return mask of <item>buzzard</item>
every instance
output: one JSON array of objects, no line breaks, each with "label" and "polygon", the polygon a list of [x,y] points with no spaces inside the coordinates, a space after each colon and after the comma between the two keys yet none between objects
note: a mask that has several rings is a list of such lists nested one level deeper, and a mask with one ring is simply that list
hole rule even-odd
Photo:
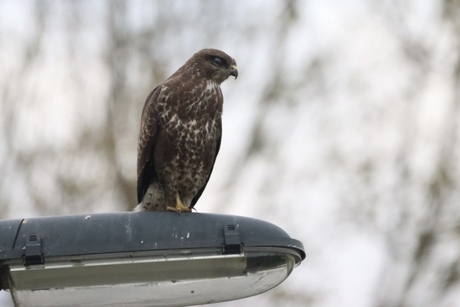
[{"label": "buzzard", "polygon": [[222,127],[221,119],[223,104],[223,97],[220,84],[230,76],[237,78],[238,72],[235,60],[222,51],[214,49],[204,49],[193,55],[188,61],[166,80],[152,91],[147,98],[142,113],[138,146],[137,175],[137,191],[138,205],[135,211],[167,211],[190,212],[202,194],[210,177],[221,143]]}]

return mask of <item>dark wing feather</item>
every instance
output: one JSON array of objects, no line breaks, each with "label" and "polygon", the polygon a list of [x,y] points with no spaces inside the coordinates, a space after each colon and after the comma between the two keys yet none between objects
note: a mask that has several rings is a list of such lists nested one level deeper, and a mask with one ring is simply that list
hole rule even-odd
[{"label": "dark wing feather", "polygon": [[218,128],[219,133],[216,140],[216,150],[212,166],[211,167],[209,173],[209,175],[204,186],[200,189],[192,200],[190,207],[191,208],[193,208],[198,200],[201,196],[203,192],[206,187],[212,173],[215,162],[220,149],[222,134],[222,122],[220,118],[219,117]]},{"label": "dark wing feather", "polygon": [[154,168],[154,162],[153,151],[156,141],[156,137],[158,133],[158,120],[155,108],[161,88],[158,85],[148,96],[144,105],[141,118],[141,124],[138,145],[137,176],[138,176],[137,185],[137,195],[138,203],[140,203],[150,184],[154,179],[158,177]]}]

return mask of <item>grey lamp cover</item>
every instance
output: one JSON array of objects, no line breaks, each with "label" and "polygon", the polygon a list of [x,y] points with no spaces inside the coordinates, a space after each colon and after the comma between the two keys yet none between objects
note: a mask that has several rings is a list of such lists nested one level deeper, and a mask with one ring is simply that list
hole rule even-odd
[{"label": "grey lamp cover", "polygon": [[178,306],[202,304],[238,299],[262,293],[276,286],[288,277],[291,272],[305,257],[302,243],[292,238],[280,228],[270,223],[255,219],[237,216],[193,213],[157,212],[122,213],[77,215],[9,220],[0,221],[0,289],[10,291],[16,306]]}]

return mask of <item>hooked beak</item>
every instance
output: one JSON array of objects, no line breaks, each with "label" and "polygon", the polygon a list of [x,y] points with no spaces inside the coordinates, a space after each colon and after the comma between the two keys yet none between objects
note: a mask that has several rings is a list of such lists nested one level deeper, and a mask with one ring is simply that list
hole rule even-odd
[{"label": "hooked beak", "polygon": [[238,76],[238,72],[237,67],[236,65],[231,65],[230,68],[230,75],[235,77],[236,80]]}]

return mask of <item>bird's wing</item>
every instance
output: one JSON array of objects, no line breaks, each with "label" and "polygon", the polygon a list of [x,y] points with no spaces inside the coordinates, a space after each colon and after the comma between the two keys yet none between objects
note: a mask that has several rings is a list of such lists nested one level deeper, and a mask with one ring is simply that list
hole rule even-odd
[{"label": "bird's wing", "polygon": [[137,195],[138,203],[140,203],[150,184],[157,175],[154,166],[154,161],[153,152],[158,132],[158,119],[155,110],[160,91],[160,86],[157,86],[149,95],[146,100],[142,113],[141,120],[141,124],[138,143],[137,178],[138,176],[137,185]]},{"label": "bird's wing", "polygon": [[222,121],[220,117],[218,120],[218,135],[216,141],[216,149],[215,154],[212,165],[210,169],[208,177],[206,180],[206,182],[202,188],[200,189],[192,200],[190,207],[191,208],[193,208],[198,200],[201,196],[203,192],[206,187],[211,175],[218,154],[220,149],[222,134]]}]

